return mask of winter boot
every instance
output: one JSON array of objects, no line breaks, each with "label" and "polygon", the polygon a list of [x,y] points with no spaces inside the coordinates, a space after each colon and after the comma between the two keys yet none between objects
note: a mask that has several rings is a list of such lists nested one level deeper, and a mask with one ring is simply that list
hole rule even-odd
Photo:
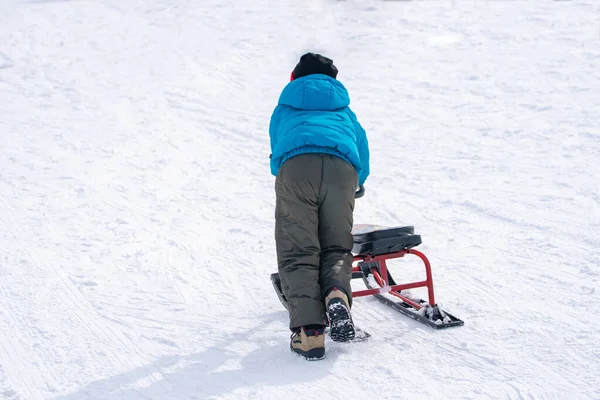
[{"label": "winter boot", "polygon": [[355,328],[351,317],[349,304],[347,295],[343,291],[336,287],[334,287],[325,298],[326,309],[330,325],[330,335],[332,340],[338,342],[346,342],[354,339],[355,335]]},{"label": "winter boot", "polygon": [[324,325],[309,325],[301,327],[295,329],[291,337],[290,347],[292,351],[303,356],[310,361],[323,359],[325,354],[324,341]]}]

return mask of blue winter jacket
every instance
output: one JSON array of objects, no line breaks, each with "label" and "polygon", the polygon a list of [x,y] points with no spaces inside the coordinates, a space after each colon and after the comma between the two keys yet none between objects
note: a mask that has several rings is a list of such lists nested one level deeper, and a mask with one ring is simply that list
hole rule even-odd
[{"label": "blue winter jacket", "polygon": [[369,149],[366,133],[349,107],[350,100],[346,88],[337,80],[323,74],[314,74],[292,80],[283,90],[270,121],[271,173],[276,176],[282,164],[291,157],[306,153],[322,153],[336,155],[353,165],[358,175],[358,184],[362,186],[369,174]]}]

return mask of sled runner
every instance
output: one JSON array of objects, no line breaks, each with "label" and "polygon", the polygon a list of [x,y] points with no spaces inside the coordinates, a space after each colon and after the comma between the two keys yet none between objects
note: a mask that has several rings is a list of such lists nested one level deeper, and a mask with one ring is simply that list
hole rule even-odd
[{"label": "sled runner", "polygon": [[[464,325],[463,321],[441,309],[435,299],[433,280],[430,262],[424,254],[414,248],[422,243],[420,235],[414,234],[414,227],[410,226],[398,227],[388,227],[373,225],[355,225],[352,232],[354,240],[354,245],[352,250],[354,257],[352,279],[362,279],[367,289],[353,291],[352,295],[353,299],[373,295],[385,305],[435,329],[439,329]],[[387,265],[387,260],[401,258],[407,255],[414,255],[422,260],[425,270],[425,280],[403,283],[397,283],[391,275]],[[281,282],[278,273],[272,273],[271,280],[281,303],[288,309],[287,301],[281,287]],[[415,288],[427,288],[428,299],[426,300],[411,295],[407,290]],[[362,186],[355,196],[360,198],[365,193]]]}]

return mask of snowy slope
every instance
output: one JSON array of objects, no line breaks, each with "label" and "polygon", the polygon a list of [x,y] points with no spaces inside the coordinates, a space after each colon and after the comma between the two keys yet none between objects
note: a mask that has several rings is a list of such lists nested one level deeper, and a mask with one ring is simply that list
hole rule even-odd
[{"label": "snowy slope", "polygon": [[[0,5],[0,400],[144,399],[600,399],[600,285],[600,50],[598,25],[600,6],[596,1],[475,2],[276,0],[238,1],[1,0]],[[328,359],[310,364],[288,351],[287,315],[271,287],[269,275],[276,270],[273,235],[274,179],[268,172],[268,123],[271,112],[297,58],[305,51],[321,51],[334,59],[371,143],[372,169],[367,196],[357,202],[356,222],[415,226],[425,241],[420,247],[432,260],[438,302],[465,321],[465,327],[436,332],[396,314],[370,298],[356,299],[354,313],[357,323],[374,335],[369,342],[347,345],[327,341]],[[395,278],[419,278],[419,265],[407,259],[392,265]]]}]

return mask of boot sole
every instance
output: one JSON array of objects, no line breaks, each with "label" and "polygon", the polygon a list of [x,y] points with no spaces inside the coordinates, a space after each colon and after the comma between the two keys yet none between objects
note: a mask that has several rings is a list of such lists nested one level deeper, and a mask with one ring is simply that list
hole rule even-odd
[{"label": "boot sole", "polygon": [[303,351],[299,349],[293,348],[290,344],[290,347],[291,351],[304,357],[305,357],[306,360],[310,361],[314,361],[321,360],[325,358],[325,349],[323,348],[315,348],[307,351]]},{"label": "boot sole", "polygon": [[327,307],[328,316],[330,321],[330,335],[332,340],[338,342],[345,342],[353,340],[355,337],[355,328],[348,309],[344,301],[338,298],[330,300]]}]

